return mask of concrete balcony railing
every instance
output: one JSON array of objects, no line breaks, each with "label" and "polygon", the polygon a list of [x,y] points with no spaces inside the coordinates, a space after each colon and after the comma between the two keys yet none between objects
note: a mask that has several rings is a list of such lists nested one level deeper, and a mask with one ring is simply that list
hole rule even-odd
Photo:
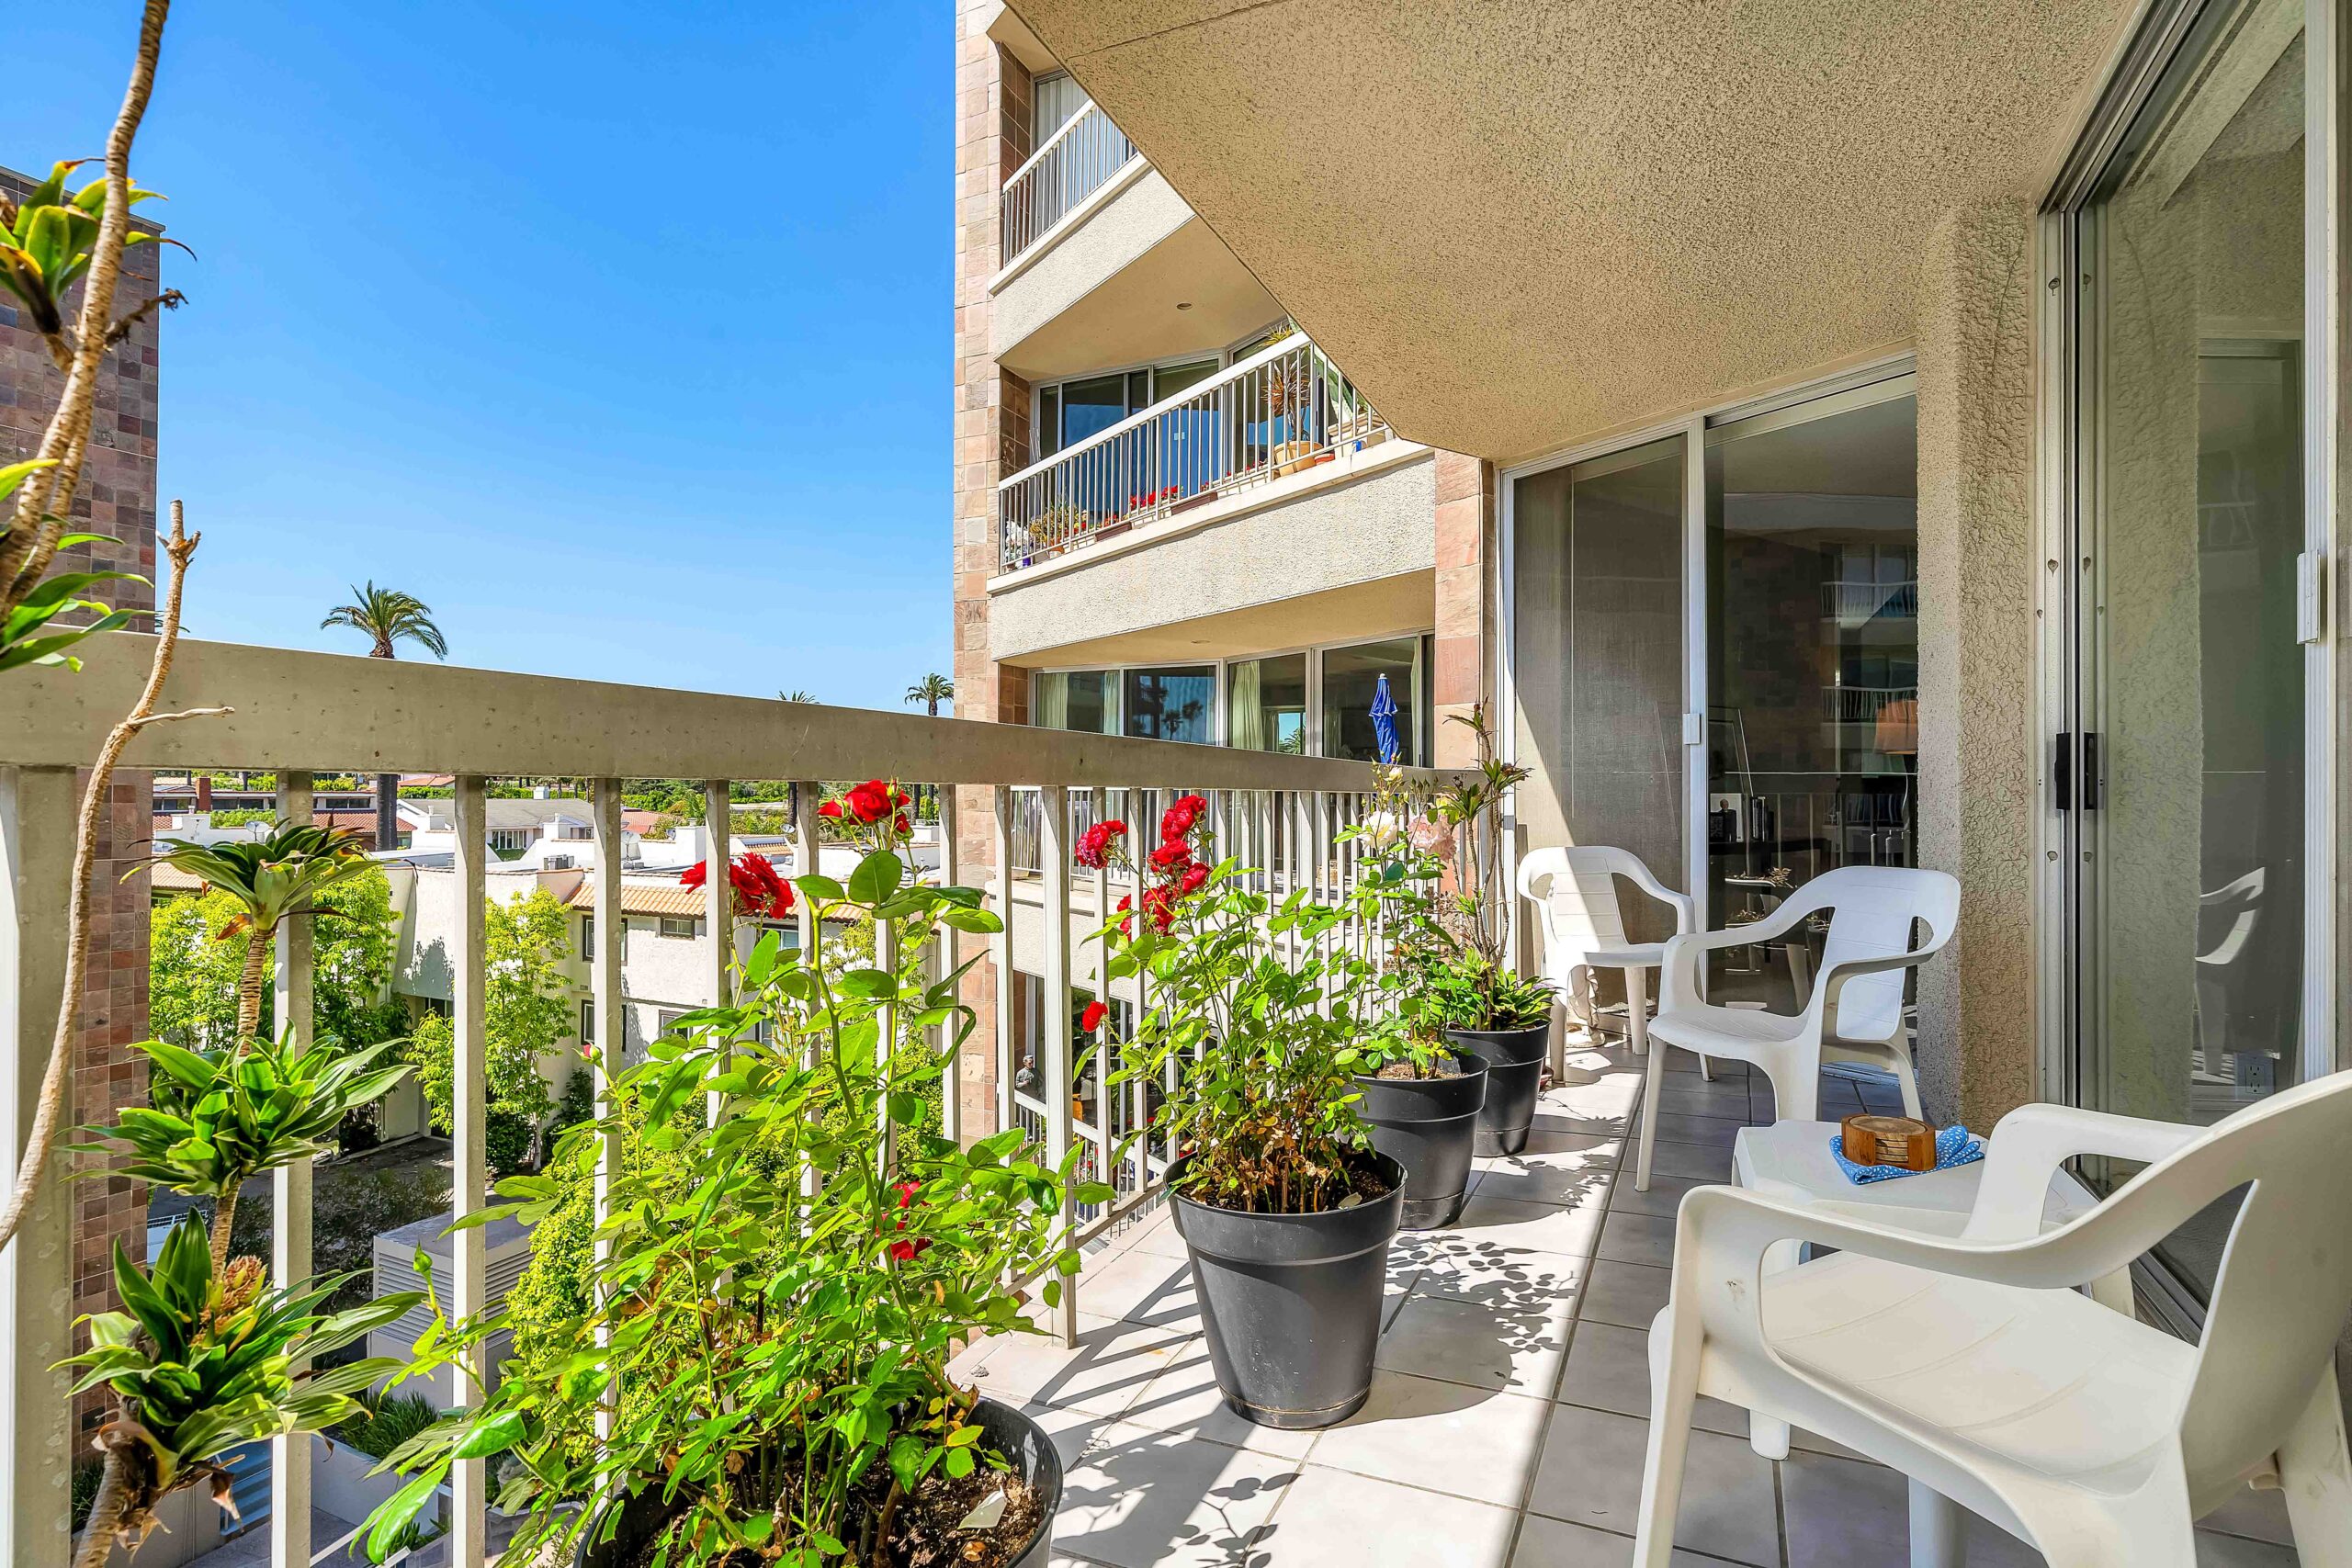
[{"label": "concrete balcony railing", "polygon": [[1001,192],[1001,266],[1010,266],[1140,153],[1103,111],[1090,101],[1070,117],[1006,181]]},{"label": "concrete balcony railing", "polygon": [[1323,351],[1299,334],[1268,346],[1220,373],[1061,450],[1001,481],[997,493],[1001,570],[1016,570],[1169,519],[1380,444],[1390,437],[1388,426]]},{"label": "concrete balcony railing", "polygon": [[[1221,852],[1268,868],[1268,882],[1338,894],[1352,881],[1355,846],[1336,840],[1367,810],[1375,772],[1365,763],[208,642],[183,642],[161,705],[226,705],[226,716],[148,728],[130,747],[125,765],[158,769],[246,767],[277,773],[280,813],[307,821],[315,807],[311,780],[322,773],[427,772],[452,775],[458,914],[448,956],[454,991],[456,1132],[451,1145],[454,1219],[488,1202],[484,913],[492,856],[486,822],[486,780],[513,775],[582,780],[594,832],[582,847],[595,876],[590,1035],[600,1043],[626,1041],[623,782],[636,777],[707,780],[707,853],[730,856],[729,780],[798,780],[793,876],[813,868],[822,780],[892,779],[959,787],[993,804],[994,865],[1034,863],[1035,874],[993,879],[988,889],[1005,932],[984,938],[943,931],[927,961],[949,975],[985,943],[1000,976],[1010,976],[1016,902],[1041,1029],[1012,1055],[1020,1040],[1012,984],[995,987],[995,1054],[953,1053],[942,1114],[950,1135],[978,1135],[996,1126],[1025,1123],[1041,1134],[1055,1162],[1075,1150],[1100,1175],[1148,1102],[1080,1080],[1072,1037],[1073,993],[1090,981],[1099,946],[1082,941],[1118,896],[1137,891],[1124,874],[1077,868],[1069,856],[1080,823],[1100,818],[1113,800],[1138,824],[1151,822],[1174,792],[1205,795]],[[0,1152],[11,1170],[40,1080],[68,944],[66,923],[78,778],[146,675],[149,637],[114,633],[87,652],[80,674],[48,668],[7,676],[0,727]],[[28,1561],[63,1562],[74,1461],[68,1376],[53,1368],[72,1351],[73,1195],[56,1161],[0,1271],[0,1338],[16,1393],[0,1455]],[[280,1563],[311,1562],[311,1445],[280,1442],[271,1460],[273,1559]],[[275,1173],[273,1271],[281,1282],[312,1273],[312,1173],[306,1165]],[[487,1542],[489,1491],[480,1461],[458,1466],[441,1561],[481,1568]],[[480,1227],[455,1232],[444,1285],[452,1316],[470,1315],[501,1281]],[[277,1021],[306,1038],[311,1026],[311,944],[305,921],[292,921],[279,936]],[[1157,1190],[1163,1151],[1139,1141],[1116,1179],[1117,1204],[1079,1222],[1073,1240],[1085,1246]],[[940,876],[947,884],[986,876],[986,868],[957,863],[956,787],[943,787]],[[709,995],[731,995],[732,942],[705,943]],[[727,877],[702,891],[712,931],[730,929]],[[1434,787],[1451,775],[1409,773],[1408,783]],[[799,909],[804,951],[820,935]]]}]

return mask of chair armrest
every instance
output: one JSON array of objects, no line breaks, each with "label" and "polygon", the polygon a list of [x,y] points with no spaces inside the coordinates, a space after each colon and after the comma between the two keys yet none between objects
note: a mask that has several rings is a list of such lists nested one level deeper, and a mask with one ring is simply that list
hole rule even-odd
[{"label": "chair armrest", "polygon": [[1930,1272],[2026,1289],[2072,1289],[2101,1278],[2130,1261],[2164,1235],[2137,1235],[2146,1225],[2124,1228],[2133,1216],[2106,1209],[2093,1211],[2057,1229],[2016,1240],[1952,1239],[1875,1224],[1728,1186],[1707,1185],[1688,1192],[1679,1208],[1671,1289],[1678,1335],[1702,1325],[1707,1336],[1736,1341],[1768,1355],[1760,1315],[1759,1290],[1766,1251],[1781,1241],[1806,1242]]},{"label": "chair armrest", "polygon": [[1934,954],[1933,949],[1921,949],[1874,957],[1849,959],[1825,968],[1817,976],[1805,1013],[1816,1039],[1835,1017],[1838,997],[1848,984],[1865,976],[1919,966]]},{"label": "chair armrest", "polygon": [[1630,856],[1623,874],[1642,891],[1654,899],[1674,908],[1677,919],[1676,931],[1678,934],[1691,933],[1696,928],[1695,904],[1690,896],[1677,892],[1664,885],[1637,856]]},{"label": "chair armrest", "polygon": [[2066,1160],[2086,1155],[2154,1164],[2203,1139],[2207,1130],[2198,1126],[2104,1113],[2049,1102],[2021,1106],[2002,1118],[1987,1142],[1985,1166],[1963,1238],[1988,1241],[2021,1239],[2040,1233],[2049,1183]]}]

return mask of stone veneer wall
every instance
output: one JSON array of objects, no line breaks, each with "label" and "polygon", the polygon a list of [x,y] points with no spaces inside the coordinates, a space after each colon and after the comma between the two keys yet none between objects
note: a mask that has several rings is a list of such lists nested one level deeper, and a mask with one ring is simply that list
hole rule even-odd
[{"label": "stone veneer wall", "polygon": [[[956,710],[959,717],[1017,723],[1027,719],[1027,686],[1023,671],[997,666],[989,651],[987,581],[996,570],[995,497],[998,479],[1020,466],[1029,446],[1029,396],[1026,385],[998,367],[990,354],[989,280],[1000,267],[1000,194],[1004,181],[1028,155],[1032,118],[1030,73],[984,32],[997,7],[990,0],[958,0],[956,88],[954,521],[953,545]],[[964,998],[979,1014],[979,1025],[966,1043],[965,1126],[975,1134],[992,1130],[995,1111],[995,969],[985,960],[967,976]],[[958,849],[962,877],[968,885],[988,877],[993,856],[993,791],[968,787],[958,792]]]},{"label": "stone veneer wall", "polygon": [[[1474,705],[1493,703],[1493,684],[1488,650],[1495,646],[1496,471],[1490,462],[1441,450],[1436,470],[1433,696],[1437,727],[1430,757],[1438,766],[1464,766],[1475,761],[1476,742],[1464,726],[1445,722],[1451,716],[1467,716]],[[1499,725],[1501,716],[1489,713],[1490,721]]]},{"label": "stone veneer wall", "polygon": [[[152,790],[147,773],[117,773],[93,883],[94,904],[83,1021],[74,1062],[74,1122],[107,1122],[119,1107],[145,1098],[144,1058],[129,1048],[148,1032],[149,886],[145,874],[123,878],[151,834]],[[158,324],[153,316],[140,324],[107,363],[96,393],[96,418],[84,477],[71,512],[75,529],[113,536],[119,543],[79,546],[60,557],[58,570],[118,570],[152,579],[155,572]],[[74,1182],[75,1315],[114,1308],[110,1258],[118,1237],[134,1255],[142,1257],[147,1200],[144,1186],[121,1176]],[[41,339],[19,321],[17,308],[0,301],[0,460],[17,461],[35,451],[63,385]],[[128,253],[118,299],[122,309],[137,305],[158,291],[161,246],[146,245]],[[107,596],[118,605],[153,608],[154,590],[138,582],[113,583]],[[20,198],[34,183],[14,171],[0,169],[0,191]],[[92,1156],[75,1156],[76,1173],[93,1165]],[[85,1418],[97,1407],[85,1400]]]}]

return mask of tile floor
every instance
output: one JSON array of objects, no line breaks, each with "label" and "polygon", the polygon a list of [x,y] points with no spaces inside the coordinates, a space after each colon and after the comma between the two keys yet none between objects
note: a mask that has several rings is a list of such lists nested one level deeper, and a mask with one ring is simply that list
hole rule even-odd
[{"label": "tile floor", "polygon": [[[1770,1087],[1733,1066],[1707,1082],[1678,1054],[1662,1096],[1653,1191],[1640,1195],[1619,1172],[1642,1081],[1633,1060],[1613,1055],[1599,1081],[1549,1092],[1523,1155],[1482,1162],[1463,1219],[1450,1231],[1401,1235],[1392,1248],[1385,1322],[1370,1403],[1345,1424],[1317,1433],[1267,1431],[1232,1416],[1216,1395],[1182,1244],[1158,1212],[1102,1245],[1080,1277],[1080,1346],[1025,1336],[980,1343],[958,1362],[988,1393],[1025,1405],[1053,1436],[1068,1470],[1054,1561],[1066,1568],[1314,1568],[1408,1563],[1441,1568],[1612,1568],[1629,1562],[1648,1409],[1646,1328],[1667,1297],[1674,1204],[1691,1184],[1728,1179],[1730,1139],[1743,1122],[1770,1118]],[[1902,1476],[1802,1432],[1788,1461],[1768,1463],[1748,1449],[1745,1412],[1706,1401],[1699,1412],[1678,1536],[1677,1568],[1881,1568],[1907,1562]],[[2244,1494],[2199,1531],[2199,1560],[2209,1568],[2278,1568],[2296,1562],[2277,1495]],[[1892,1085],[1826,1079],[1823,1116],[1894,1108]],[[2036,1553],[1979,1520],[1970,1538],[1973,1568],[2039,1563]]]}]

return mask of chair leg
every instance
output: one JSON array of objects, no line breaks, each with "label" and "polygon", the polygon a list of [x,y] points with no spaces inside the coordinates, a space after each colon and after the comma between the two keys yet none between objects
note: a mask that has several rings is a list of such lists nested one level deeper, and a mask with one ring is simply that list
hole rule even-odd
[{"label": "chair leg", "polygon": [[2352,1568],[2352,1456],[2348,1456],[2342,1400],[2333,1366],[2324,1369],[2310,1403],[2278,1450],[2279,1471],[2296,1547],[2304,1568]]},{"label": "chair leg", "polygon": [[1672,1335],[1654,1327],[1649,1348],[1653,1402],[1646,1442],[1645,1472],[1636,1519],[1635,1543],[1631,1568],[1669,1568],[1697,1387],[1698,1355],[1675,1355]]},{"label": "chair leg", "polygon": [[1915,1066],[1908,1047],[1899,1034],[1892,1044],[1890,1053],[1892,1069],[1897,1080],[1905,1115],[1916,1120],[1924,1120],[1918,1091]]},{"label": "chair leg", "polygon": [[1637,965],[1623,969],[1628,1015],[1628,1038],[1630,1050],[1636,1058],[1645,1055],[1649,1051],[1647,1020],[1646,970]]},{"label": "chair leg", "polygon": [[1908,1481],[1909,1568],[1965,1568],[1966,1551],[1963,1511],[1959,1505],[1914,1478]]},{"label": "chair leg", "polygon": [[[1791,1428],[1787,1422],[1751,1410],[1749,1414],[1751,1450],[1768,1461],[1779,1461],[1788,1459],[1791,1449]],[[1772,1243],[1766,1250],[1761,1264],[1761,1274],[1768,1276],[1795,1269],[1803,1260],[1802,1244],[1793,1240]]]},{"label": "chair leg", "polygon": [[1647,1192],[1651,1183],[1657,1122],[1663,1086],[1664,1066],[1668,1054],[1666,1043],[1653,1043],[1649,1054],[1640,1111],[1636,1157],[1635,1191]]}]

